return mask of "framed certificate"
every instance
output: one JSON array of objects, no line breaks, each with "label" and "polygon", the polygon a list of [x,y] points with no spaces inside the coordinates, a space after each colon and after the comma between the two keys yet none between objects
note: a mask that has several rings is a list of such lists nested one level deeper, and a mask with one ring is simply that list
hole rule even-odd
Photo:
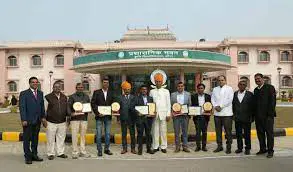
[{"label": "framed certificate", "polygon": [[189,112],[188,105],[181,105],[181,113],[184,114],[188,114]]},{"label": "framed certificate", "polygon": [[87,113],[92,112],[91,104],[89,103],[84,103],[83,106],[82,112]]},{"label": "framed certificate", "polygon": [[189,115],[191,116],[195,116],[203,114],[202,113],[202,108],[199,106],[190,106],[189,109]]},{"label": "framed certificate", "polygon": [[156,109],[156,104],[154,103],[147,103],[148,107],[149,114],[148,112],[149,116],[155,116],[156,114],[155,115]]},{"label": "framed certificate", "polygon": [[146,106],[135,106],[135,110],[137,110],[138,111],[140,115],[148,115],[149,113],[149,108],[146,104]]},{"label": "framed certificate", "polygon": [[102,115],[112,115],[112,111],[111,106],[98,106],[98,112]]}]

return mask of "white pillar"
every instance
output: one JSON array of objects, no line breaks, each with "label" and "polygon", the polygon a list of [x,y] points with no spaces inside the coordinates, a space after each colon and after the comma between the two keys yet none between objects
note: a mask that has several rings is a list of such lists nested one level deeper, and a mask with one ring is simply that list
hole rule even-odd
[{"label": "white pillar", "polygon": [[184,75],[184,71],[182,69],[180,72],[180,81],[183,82],[184,82],[184,78],[185,80]]}]

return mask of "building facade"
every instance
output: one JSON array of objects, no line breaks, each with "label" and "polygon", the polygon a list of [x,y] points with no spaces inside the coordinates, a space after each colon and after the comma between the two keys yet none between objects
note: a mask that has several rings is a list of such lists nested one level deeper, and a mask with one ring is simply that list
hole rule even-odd
[{"label": "building facade", "polygon": [[[50,92],[54,82],[59,82],[63,84],[63,90],[66,95],[72,94],[75,90],[75,84],[79,82],[83,83],[86,90],[90,95],[96,89],[101,88],[100,78],[104,75],[96,72],[83,72],[76,70],[73,61],[77,58],[94,54],[122,51],[159,50],[168,50],[203,51],[218,54],[222,54],[230,57],[230,67],[216,71],[212,71],[200,67],[194,72],[188,73],[183,73],[174,69],[169,71],[168,76],[170,79],[169,85],[171,90],[175,89],[174,84],[180,80],[186,83],[189,91],[193,91],[196,84],[202,82],[206,84],[208,92],[217,85],[216,78],[220,74],[226,76],[228,84],[236,90],[238,81],[241,80],[246,80],[251,91],[256,86],[254,82],[254,73],[260,73],[264,74],[266,78],[266,82],[273,84],[278,92],[286,91],[287,95],[293,88],[293,38],[227,38],[221,41],[207,41],[203,39],[196,41],[178,41],[173,33],[168,28],[156,29],[145,28],[147,29],[128,29],[121,39],[112,42],[100,43],[93,43],[73,41],[51,41],[5,42],[0,43],[0,103],[5,96],[17,95],[23,90],[29,88],[28,79],[32,76],[39,77],[40,87],[46,94]],[[143,75],[124,74],[118,70],[112,70],[112,73],[108,73],[111,77],[114,84],[113,87],[118,89],[119,85],[122,80],[130,80],[134,83],[140,84],[146,82],[149,78],[150,73],[147,69]],[[117,64],[122,66],[126,64]]]}]

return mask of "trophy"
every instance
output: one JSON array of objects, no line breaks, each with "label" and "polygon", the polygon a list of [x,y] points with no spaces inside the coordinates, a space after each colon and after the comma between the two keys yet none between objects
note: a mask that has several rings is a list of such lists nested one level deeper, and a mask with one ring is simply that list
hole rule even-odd
[{"label": "trophy", "polygon": [[119,112],[120,108],[120,104],[118,102],[114,102],[111,104],[112,114],[114,116],[119,116],[120,115]]}]

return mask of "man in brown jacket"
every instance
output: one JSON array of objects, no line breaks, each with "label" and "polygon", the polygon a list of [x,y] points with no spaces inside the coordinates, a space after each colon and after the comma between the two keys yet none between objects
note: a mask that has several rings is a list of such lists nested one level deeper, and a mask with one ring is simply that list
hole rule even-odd
[{"label": "man in brown jacket", "polygon": [[61,92],[61,88],[60,83],[56,82],[53,86],[53,92],[45,96],[46,99],[48,103],[47,114],[46,112],[47,126],[47,155],[49,160],[53,160],[55,156],[55,146],[56,144],[57,157],[62,158],[67,158],[67,155],[64,154],[65,144],[64,145],[66,134],[66,117],[68,116],[67,109],[67,97],[62,93]]}]

